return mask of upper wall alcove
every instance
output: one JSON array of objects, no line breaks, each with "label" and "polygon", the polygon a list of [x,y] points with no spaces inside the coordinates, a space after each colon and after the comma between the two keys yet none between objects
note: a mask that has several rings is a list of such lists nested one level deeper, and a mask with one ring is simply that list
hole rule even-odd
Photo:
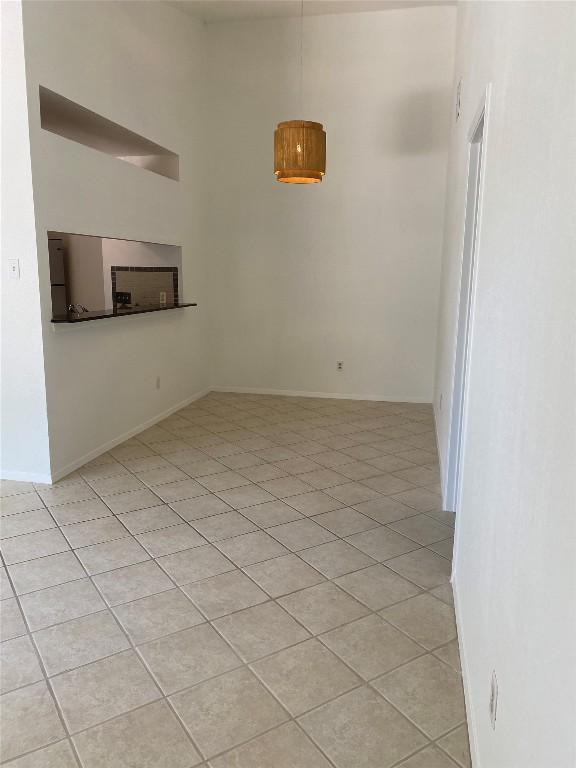
[{"label": "upper wall alcove", "polygon": [[39,90],[41,125],[44,129],[150,171],[175,180],[179,180],[179,155],[84,107],[40,85]]}]

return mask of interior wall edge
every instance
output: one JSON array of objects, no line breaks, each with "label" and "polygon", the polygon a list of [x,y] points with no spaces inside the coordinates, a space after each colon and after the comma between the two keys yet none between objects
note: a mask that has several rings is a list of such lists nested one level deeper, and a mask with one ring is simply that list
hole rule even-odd
[{"label": "interior wall edge", "polygon": [[461,664],[461,670],[464,694],[471,760],[472,768],[483,768],[479,755],[478,742],[476,735],[476,727],[477,719],[472,708],[471,679],[466,651],[464,624],[462,619],[458,585],[457,571],[453,568],[451,579],[451,583],[454,600],[454,605],[455,617],[457,628],[457,638]]},{"label": "interior wall edge", "polygon": [[212,389],[208,388],[200,391],[174,405],[116,437],[106,443],[101,445],[68,464],[62,467],[53,469],[51,479],[39,481],[27,476],[16,478],[8,477],[5,479],[18,479],[39,482],[46,482],[52,484],[61,479],[90,461],[153,426],[176,412],[209,393]]}]

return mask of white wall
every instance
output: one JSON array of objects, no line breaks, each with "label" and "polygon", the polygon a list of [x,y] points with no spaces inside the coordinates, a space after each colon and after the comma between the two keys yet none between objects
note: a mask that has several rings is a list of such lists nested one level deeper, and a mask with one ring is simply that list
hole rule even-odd
[{"label": "white wall", "polygon": [[[283,19],[219,23],[208,25],[210,117],[209,180],[209,232],[212,285],[211,328],[214,351],[213,383],[219,386],[341,394],[392,399],[431,401],[432,395],[447,148],[449,130],[455,12],[454,7],[431,7],[305,18],[305,88],[303,113],[299,106],[299,19]],[[295,117],[323,122],[327,131],[327,175],[321,185],[297,186],[276,183],[273,173],[273,132],[277,122]],[[336,372],[336,361],[344,360],[344,372]]]},{"label": "white wall", "polygon": [[[204,25],[166,3],[100,2],[49,2],[25,2],[24,25],[32,158],[49,425],[53,476],[60,476],[93,455],[209,387],[204,316],[207,300],[202,232],[204,197],[202,172],[205,149],[203,137]],[[46,230],[84,233],[183,246],[184,298],[199,301],[199,308],[56,327],[50,323],[50,289]],[[41,84],[180,154],[180,182],[154,174],[41,129],[37,87]],[[156,377],[161,376],[161,390],[155,390]]]},{"label": "white wall", "polygon": [[[483,198],[460,502],[458,509],[454,580],[475,768],[571,768],[576,765],[576,470],[576,45],[576,3],[524,2],[498,3],[469,2],[460,5],[456,79],[462,78],[462,113],[451,140],[442,297],[435,404],[441,453],[445,465],[465,195],[468,131],[488,82],[493,84],[487,136]],[[499,682],[498,725],[493,733],[488,718],[489,683],[494,668]]]},{"label": "white wall", "polygon": [[[1,3],[2,35],[1,39],[2,101],[2,190],[1,263],[2,311],[1,388],[2,456],[1,477],[9,479],[30,479],[47,482],[50,477],[49,444],[40,312],[40,306],[32,184],[21,9],[20,2]],[[18,259],[20,264],[20,280],[13,280],[8,277],[8,259]]]}]

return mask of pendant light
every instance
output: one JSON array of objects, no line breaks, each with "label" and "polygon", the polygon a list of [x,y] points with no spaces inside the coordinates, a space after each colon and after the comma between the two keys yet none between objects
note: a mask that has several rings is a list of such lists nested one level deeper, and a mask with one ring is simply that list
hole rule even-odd
[{"label": "pendant light", "polygon": [[[322,123],[300,120],[292,120],[279,123],[274,133],[274,170],[277,180],[284,183],[301,184],[320,183],[325,173],[326,159],[326,135]],[[300,111],[303,106],[303,44],[304,0],[301,0],[300,51]]]}]

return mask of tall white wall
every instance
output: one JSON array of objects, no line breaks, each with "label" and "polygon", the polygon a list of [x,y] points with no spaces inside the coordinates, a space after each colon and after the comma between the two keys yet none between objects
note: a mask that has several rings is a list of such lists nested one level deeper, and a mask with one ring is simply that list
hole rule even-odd
[{"label": "tall white wall", "polygon": [[[21,6],[20,2],[1,3],[2,142],[1,275],[1,295],[2,299],[1,402],[2,441],[1,446],[1,477],[9,479],[31,479],[42,482],[50,480],[50,464],[44,368],[40,314],[40,304],[31,166]],[[8,273],[8,259],[19,259],[20,280],[10,279]]]},{"label": "tall white wall", "polygon": [[[485,178],[478,253],[460,503],[458,507],[454,581],[475,768],[572,768],[576,763],[576,557],[576,212],[576,4],[561,2],[463,3],[459,7],[456,79],[462,78],[462,112],[451,139],[438,362],[435,402],[440,449],[444,465],[446,457],[466,184],[467,134],[488,83],[493,85],[486,140]],[[492,731],[487,713],[492,670],[498,677],[499,695],[496,731]]]},{"label": "tall white wall", "polygon": [[[53,475],[59,476],[209,387],[204,314],[207,305],[203,237],[204,191],[202,161],[206,151],[203,135],[205,62],[204,25],[167,3],[101,2],[47,2],[27,1],[24,6],[24,27],[41,305],[41,320],[45,354],[47,399]],[[183,298],[199,301],[199,308],[56,327],[51,324],[47,229],[179,245],[183,246]],[[45,86],[180,154],[180,183],[155,174],[45,131],[40,128],[38,85]],[[156,390],[156,376],[161,376],[161,390]]]},{"label": "tall white wall", "polygon": [[[449,130],[455,11],[451,6],[305,18],[304,40],[304,106],[299,108],[299,18],[217,23],[208,25],[209,67],[209,232],[212,291],[211,328],[214,353],[213,384],[220,386],[430,401],[432,397],[447,149]],[[276,183],[273,173],[273,130],[279,121],[296,118],[324,122],[327,132],[327,174],[322,185],[296,186]],[[344,372],[335,371],[338,360],[344,361]]]}]

